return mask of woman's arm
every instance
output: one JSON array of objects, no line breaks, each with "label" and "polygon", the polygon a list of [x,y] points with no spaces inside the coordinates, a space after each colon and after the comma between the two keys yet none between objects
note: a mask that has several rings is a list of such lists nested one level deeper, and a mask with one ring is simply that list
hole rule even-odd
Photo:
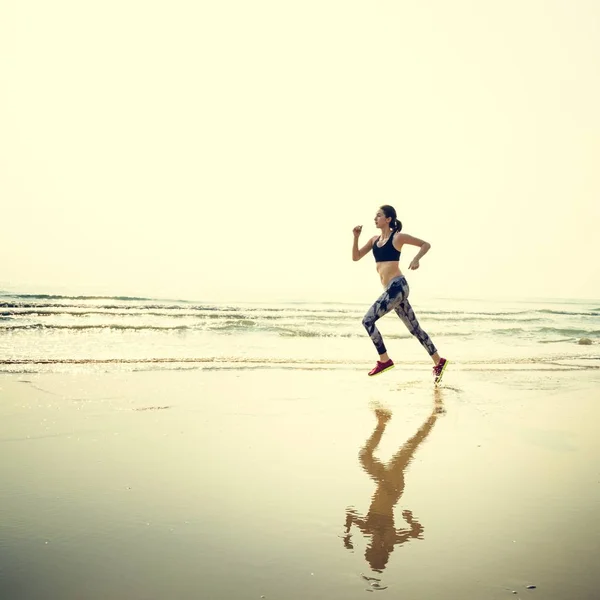
[{"label": "woman's arm", "polygon": [[431,246],[428,242],[404,233],[399,233],[394,236],[393,245],[399,252],[404,244],[412,245],[420,247],[420,250],[411,262],[409,266],[409,270],[414,270],[419,268],[419,260],[430,250]]},{"label": "woman's arm", "polygon": [[352,252],[352,260],[357,261],[364,257],[372,248],[373,244],[374,237],[369,240],[362,248],[358,249],[358,240],[362,227],[363,226],[358,226],[353,229],[354,237]]}]

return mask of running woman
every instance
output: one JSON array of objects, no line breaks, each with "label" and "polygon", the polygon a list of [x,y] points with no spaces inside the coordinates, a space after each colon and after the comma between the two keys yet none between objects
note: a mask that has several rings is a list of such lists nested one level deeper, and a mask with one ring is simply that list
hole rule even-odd
[{"label": "running woman", "polygon": [[401,232],[402,224],[397,218],[396,210],[391,205],[382,205],[375,215],[375,227],[381,230],[381,235],[372,237],[362,248],[358,249],[358,241],[363,226],[357,226],[353,229],[354,239],[352,253],[353,261],[358,261],[372,250],[375,258],[377,271],[384,289],[383,294],[378,298],[365,315],[362,322],[379,355],[376,365],[367,375],[372,376],[377,375],[394,367],[394,363],[389,357],[381,335],[375,322],[393,309],[412,335],[416,337],[434,361],[433,375],[436,385],[441,379],[448,361],[439,356],[436,348],[426,332],[421,329],[414,312],[408,300],[409,288],[406,278],[402,274],[399,268],[400,253],[405,244],[417,246],[420,250],[408,266],[409,270],[419,269],[419,261],[429,250],[431,246],[428,242]]}]

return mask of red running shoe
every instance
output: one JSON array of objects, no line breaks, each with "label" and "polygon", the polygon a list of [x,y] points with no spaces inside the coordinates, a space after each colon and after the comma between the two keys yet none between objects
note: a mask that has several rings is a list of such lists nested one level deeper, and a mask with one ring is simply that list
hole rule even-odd
[{"label": "red running shoe", "polygon": [[393,368],[394,364],[391,359],[383,363],[377,360],[376,366],[367,374],[370,376],[374,376],[382,373]]},{"label": "red running shoe", "polygon": [[434,383],[437,384],[441,381],[444,371],[448,363],[447,359],[441,358],[438,364],[433,367],[433,371]]}]

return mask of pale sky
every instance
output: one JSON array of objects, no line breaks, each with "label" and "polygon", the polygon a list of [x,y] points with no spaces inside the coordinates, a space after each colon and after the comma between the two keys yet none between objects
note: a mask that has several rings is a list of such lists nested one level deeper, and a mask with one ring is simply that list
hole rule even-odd
[{"label": "pale sky", "polygon": [[373,216],[382,203],[394,204],[407,232],[433,244],[417,273],[405,270],[417,249],[406,248],[400,261],[414,294],[424,297],[553,297],[600,298],[600,3],[595,0],[265,1],[4,0],[0,5],[0,199],[2,210],[0,288],[21,291],[132,294],[174,298],[233,300],[293,299],[372,302],[381,291],[372,255],[355,264],[351,259],[352,227],[363,223],[362,244],[374,233]]}]

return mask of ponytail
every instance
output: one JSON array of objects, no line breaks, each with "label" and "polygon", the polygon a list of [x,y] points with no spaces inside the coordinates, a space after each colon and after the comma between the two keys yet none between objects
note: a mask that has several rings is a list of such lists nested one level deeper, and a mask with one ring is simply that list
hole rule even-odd
[{"label": "ponytail", "polygon": [[379,208],[383,211],[386,218],[391,218],[390,224],[390,228],[396,233],[402,231],[402,224],[397,218],[396,210],[392,206],[388,205],[384,205]]}]

